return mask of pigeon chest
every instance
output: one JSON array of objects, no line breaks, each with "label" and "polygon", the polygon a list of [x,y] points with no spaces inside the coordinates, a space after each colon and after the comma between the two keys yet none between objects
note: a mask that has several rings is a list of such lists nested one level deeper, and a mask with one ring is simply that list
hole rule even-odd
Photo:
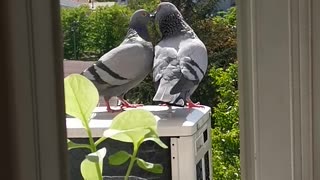
[{"label": "pigeon chest", "polygon": [[173,48],[174,49],[178,51],[181,43],[182,42],[186,39],[184,36],[175,36],[177,37],[173,37],[165,39],[164,39],[161,41],[160,41],[158,45],[161,47]]}]

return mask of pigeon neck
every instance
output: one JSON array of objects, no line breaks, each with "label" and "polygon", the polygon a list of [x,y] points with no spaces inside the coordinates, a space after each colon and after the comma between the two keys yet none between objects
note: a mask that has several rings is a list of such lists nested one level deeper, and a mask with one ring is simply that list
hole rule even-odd
[{"label": "pigeon neck", "polygon": [[149,41],[150,37],[149,36],[148,30],[146,25],[143,25],[138,24],[134,25],[130,25],[129,30],[130,33],[130,29],[136,31],[140,37],[144,39],[145,41]]},{"label": "pigeon neck", "polygon": [[165,18],[160,19],[159,24],[159,28],[161,32],[162,35],[162,39],[175,35],[180,34],[191,32],[193,32],[193,31],[190,27],[183,19],[180,13],[173,13],[169,15],[164,17]]}]

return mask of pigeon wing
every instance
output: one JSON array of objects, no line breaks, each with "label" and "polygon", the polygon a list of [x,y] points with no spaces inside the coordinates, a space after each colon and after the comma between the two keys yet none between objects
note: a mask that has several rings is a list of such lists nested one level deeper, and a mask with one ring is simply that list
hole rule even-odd
[{"label": "pigeon wing", "polygon": [[179,80],[171,90],[170,93],[173,94],[180,93],[184,91],[189,91],[194,90],[194,88],[198,86],[200,82],[203,78],[206,72],[207,67],[208,63],[207,52],[205,47],[203,43],[198,39],[193,39],[180,44],[182,44],[182,45],[180,50],[178,54],[179,58],[179,63],[182,75],[179,79]]},{"label": "pigeon wing", "polygon": [[179,62],[177,56],[177,52],[175,49],[171,48],[164,48],[156,47],[156,54],[154,62],[153,73],[153,80],[155,83],[157,91],[153,99],[153,101],[160,102],[164,102],[170,104],[175,104],[183,105],[183,102],[178,103],[179,94],[170,94],[171,89],[172,89],[179,80],[182,74],[179,66]]},{"label": "pigeon wing", "polygon": [[117,86],[121,85],[126,84],[144,75],[146,71],[151,70],[152,62],[152,49],[149,49],[142,45],[138,43],[134,43],[132,44],[124,44],[110,51],[104,55],[94,64],[82,73],[85,76],[89,79],[96,82],[100,84],[108,84],[111,86]]}]

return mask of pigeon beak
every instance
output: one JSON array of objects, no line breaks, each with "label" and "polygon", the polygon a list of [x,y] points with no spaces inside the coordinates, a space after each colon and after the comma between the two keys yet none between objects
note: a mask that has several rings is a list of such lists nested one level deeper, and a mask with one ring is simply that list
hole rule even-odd
[{"label": "pigeon beak", "polygon": [[157,12],[155,11],[154,13],[150,14],[150,18],[154,20]]}]

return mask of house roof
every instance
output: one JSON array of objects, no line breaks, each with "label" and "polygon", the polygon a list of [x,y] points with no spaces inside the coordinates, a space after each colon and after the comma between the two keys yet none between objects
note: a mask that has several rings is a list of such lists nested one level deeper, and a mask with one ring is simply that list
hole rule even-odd
[{"label": "house roof", "polygon": [[77,7],[81,5],[82,3],[70,0],[60,0],[60,6],[70,8]]},{"label": "house roof", "polygon": [[79,74],[84,70],[93,64],[96,61],[83,61],[75,60],[77,61],[73,60],[64,60],[64,77],[68,76],[69,75],[74,73]]},{"label": "house roof", "polygon": [[83,4],[84,3],[88,3],[88,0],[72,0]]},{"label": "house roof", "polygon": [[[88,5],[89,5],[90,8],[93,9],[97,8],[98,7],[110,7],[116,4],[116,2],[94,2],[92,3],[84,3]],[[93,8],[92,8],[92,4],[93,4]]]}]

